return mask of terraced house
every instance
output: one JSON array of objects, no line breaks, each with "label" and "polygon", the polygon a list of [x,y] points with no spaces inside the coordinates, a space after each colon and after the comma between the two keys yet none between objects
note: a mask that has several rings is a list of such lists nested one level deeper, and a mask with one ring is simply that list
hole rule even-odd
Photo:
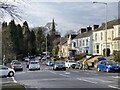
[{"label": "terraced house", "polygon": [[92,28],[93,27],[88,26],[90,27],[85,28],[81,28],[79,33],[72,41],[72,49],[76,50],[77,55],[78,54],[83,53],[89,54],[93,54],[93,47],[92,49],[93,45],[92,38],[93,38],[92,31],[93,33]]},{"label": "terraced house", "polygon": [[[107,29],[106,31],[105,28],[105,23],[104,23],[98,28],[94,30],[93,35],[93,50],[94,50],[93,54],[96,55],[104,55],[105,52],[104,52],[106,48],[106,44],[107,46],[107,50],[108,56],[114,53],[112,52],[115,50],[120,50],[120,19],[115,19],[117,20],[112,20],[108,22],[107,23]],[[106,33],[107,30],[107,34]],[[107,36],[107,40],[106,38]],[[106,43],[107,41],[107,45]]]}]

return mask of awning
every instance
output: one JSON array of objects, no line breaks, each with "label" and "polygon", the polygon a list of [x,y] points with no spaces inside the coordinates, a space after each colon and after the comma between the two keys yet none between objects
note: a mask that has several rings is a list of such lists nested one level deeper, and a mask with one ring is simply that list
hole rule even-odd
[{"label": "awning", "polygon": [[112,40],[120,40],[120,37],[117,37]]}]

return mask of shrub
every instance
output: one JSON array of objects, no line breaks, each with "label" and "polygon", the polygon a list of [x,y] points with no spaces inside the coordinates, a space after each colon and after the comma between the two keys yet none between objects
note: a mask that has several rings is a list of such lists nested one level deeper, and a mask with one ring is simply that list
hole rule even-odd
[{"label": "shrub", "polygon": [[120,51],[115,51],[114,50],[113,55],[115,61],[120,63]]},{"label": "shrub", "polygon": [[80,60],[85,57],[86,57],[86,54],[81,53],[81,54],[75,56],[75,60]]}]

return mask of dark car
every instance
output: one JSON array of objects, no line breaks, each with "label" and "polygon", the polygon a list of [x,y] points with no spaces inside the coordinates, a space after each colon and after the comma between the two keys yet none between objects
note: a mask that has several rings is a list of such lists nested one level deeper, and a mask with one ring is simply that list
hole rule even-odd
[{"label": "dark car", "polygon": [[22,63],[18,61],[14,62],[11,64],[12,69],[16,70],[14,71],[18,70],[23,71]]},{"label": "dark car", "polygon": [[53,70],[66,70],[65,63],[64,61],[56,61],[53,66]]}]

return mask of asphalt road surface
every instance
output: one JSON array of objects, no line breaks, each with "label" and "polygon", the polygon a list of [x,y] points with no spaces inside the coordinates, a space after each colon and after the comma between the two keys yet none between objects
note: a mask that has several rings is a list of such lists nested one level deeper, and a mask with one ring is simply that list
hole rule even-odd
[{"label": "asphalt road surface", "polygon": [[41,65],[41,70],[31,71],[28,70],[25,66],[25,64],[23,64],[24,68],[25,69],[21,72],[16,72],[15,77],[9,78],[2,78],[3,82],[7,82],[11,81],[20,83],[25,85],[31,88],[33,88],[44,89],[44,90],[52,88],[52,89],[59,88],[77,88],[95,88],[99,89],[100,88],[116,89],[120,89],[119,84],[118,86],[120,79],[120,75],[119,77],[118,73],[110,73],[102,72],[98,72],[94,70],[82,70],[72,69],[68,69],[65,71],[55,71],[51,69],[53,68],[45,65]]}]

